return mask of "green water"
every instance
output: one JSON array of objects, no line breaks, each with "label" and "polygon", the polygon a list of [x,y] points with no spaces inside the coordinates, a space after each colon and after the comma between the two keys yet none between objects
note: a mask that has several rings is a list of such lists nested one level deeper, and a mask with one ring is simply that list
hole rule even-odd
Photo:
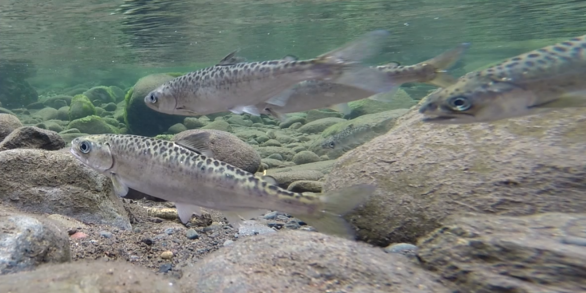
[{"label": "green water", "polygon": [[275,59],[287,54],[311,57],[328,50],[372,29],[387,29],[392,33],[391,42],[380,57],[380,61],[395,60],[405,63],[414,63],[430,57],[460,42],[471,42],[472,46],[463,63],[475,66],[491,62],[541,46],[543,40],[565,38],[583,34],[586,30],[586,1],[553,0],[492,1],[478,0],[414,0],[294,1],[265,0],[255,1],[103,1],[77,0],[19,1],[1,0],[0,5],[0,59],[27,59],[37,67],[37,75],[29,81],[38,90],[42,91],[51,87],[64,87],[86,82],[124,82],[130,85],[140,76],[153,72],[187,70],[210,64],[237,47],[249,59]]}]

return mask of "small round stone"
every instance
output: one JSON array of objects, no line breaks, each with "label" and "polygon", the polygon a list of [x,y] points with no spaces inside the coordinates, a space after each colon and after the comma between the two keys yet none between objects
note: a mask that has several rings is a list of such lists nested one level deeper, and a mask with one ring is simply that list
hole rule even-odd
[{"label": "small round stone", "polygon": [[189,239],[197,239],[199,238],[199,234],[193,229],[188,229],[186,232],[186,237]]},{"label": "small round stone", "polygon": [[173,256],[173,252],[172,252],[168,250],[161,253],[161,258],[164,259],[171,259]]},{"label": "small round stone", "polygon": [[106,238],[110,238],[112,237],[112,233],[108,231],[100,231],[100,236]]}]

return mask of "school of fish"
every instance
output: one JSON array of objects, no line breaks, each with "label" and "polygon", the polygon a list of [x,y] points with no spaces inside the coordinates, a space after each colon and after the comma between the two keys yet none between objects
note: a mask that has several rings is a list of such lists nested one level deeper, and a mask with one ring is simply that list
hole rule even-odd
[{"label": "school of fish", "polygon": [[[368,98],[377,100],[377,95],[394,91],[401,84],[414,82],[435,85],[438,89],[427,96],[419,111],[424,122],[451,124],[486,122],[547,112],[555,109],[585,106],[586,86],[582,78],[586,65],[586,35],[517,56],[483,70],[471,72],[457,79],[446,71],[459,60],[471,44],[464,43],[431,59],[410,66],[402,66],[395,62],[377,66],[366,66],[362,60],[378,55],[389,32],[378,30],[367,33],[339,48],[309,60],[299,60],[291,54],[279,60],[248,62],[234,51],[215,65],[180,76],[151,91],[144,99],[146,105],[156,111],[173,115],[192,116],[228,111],[256,115],[264,114],[284,119],[284,114],[328,107],[347,113],[347,102]],[[116,194],[125,196],[131,188],[152,196],[175,202],[180,220],[185,223],[202,207],[223,211],[231,223],[237,223],[243,216],[260,209],[282,211],[298,217],[322,232],[352,238],[355,233],[342,216],[365,203],[376,188],[370,185],[359,185],[323,195],[293,192],[282,189],[266,177],[260,177],[213,158],[213,153],[204,147],[207,133],[202,133],[176,142],[132,135],[103,134],[80,137],[72,140],[70,152],[84,164],[110,177]],[[375,136],[371,129],[353,126],[323,141],[322,148],[344,151]]]}]

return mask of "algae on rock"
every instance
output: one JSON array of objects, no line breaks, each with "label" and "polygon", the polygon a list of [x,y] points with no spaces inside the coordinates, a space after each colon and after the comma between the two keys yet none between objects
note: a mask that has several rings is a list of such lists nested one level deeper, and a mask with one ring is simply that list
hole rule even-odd
[{"label": "algae on rock", "polygon": [[72,121],[81,118],[93,115],[96,115],[96,110],[94,106],[88,97],[82,94],[73,97],[71,101],[71,105],[69,109],[69,120]]}]

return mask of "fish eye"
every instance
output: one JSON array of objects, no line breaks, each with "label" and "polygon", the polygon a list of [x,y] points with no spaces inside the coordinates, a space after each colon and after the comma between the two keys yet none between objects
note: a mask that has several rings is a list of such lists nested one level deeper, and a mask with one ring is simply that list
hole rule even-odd
[{"label": "fish eye", "polygon": [[79,148],[80,151],[85,154],[89,153],[91,150],[91,146],[90,142],[86,141],[84,141],[80,143]]},{"label": "fish eye", "polygon": [[329,142],[328,146],[331,148],[335,148],[335,144],[332,140],[332,142]]},{"label": "fish eye", "polygon": [[472,107],[472,103],[470,101],[468,97],[462,96],[457,96],[449,99],[448,103],[450,107],[456,110],[461,111],[465,111],[471,108]]},{"label": "fish eye", "polygon": [[158,99],[156,95],[154,94],[156,93],[151,93],[148,97],[148,101],[153,104],[157,103],[158,101]]}]

